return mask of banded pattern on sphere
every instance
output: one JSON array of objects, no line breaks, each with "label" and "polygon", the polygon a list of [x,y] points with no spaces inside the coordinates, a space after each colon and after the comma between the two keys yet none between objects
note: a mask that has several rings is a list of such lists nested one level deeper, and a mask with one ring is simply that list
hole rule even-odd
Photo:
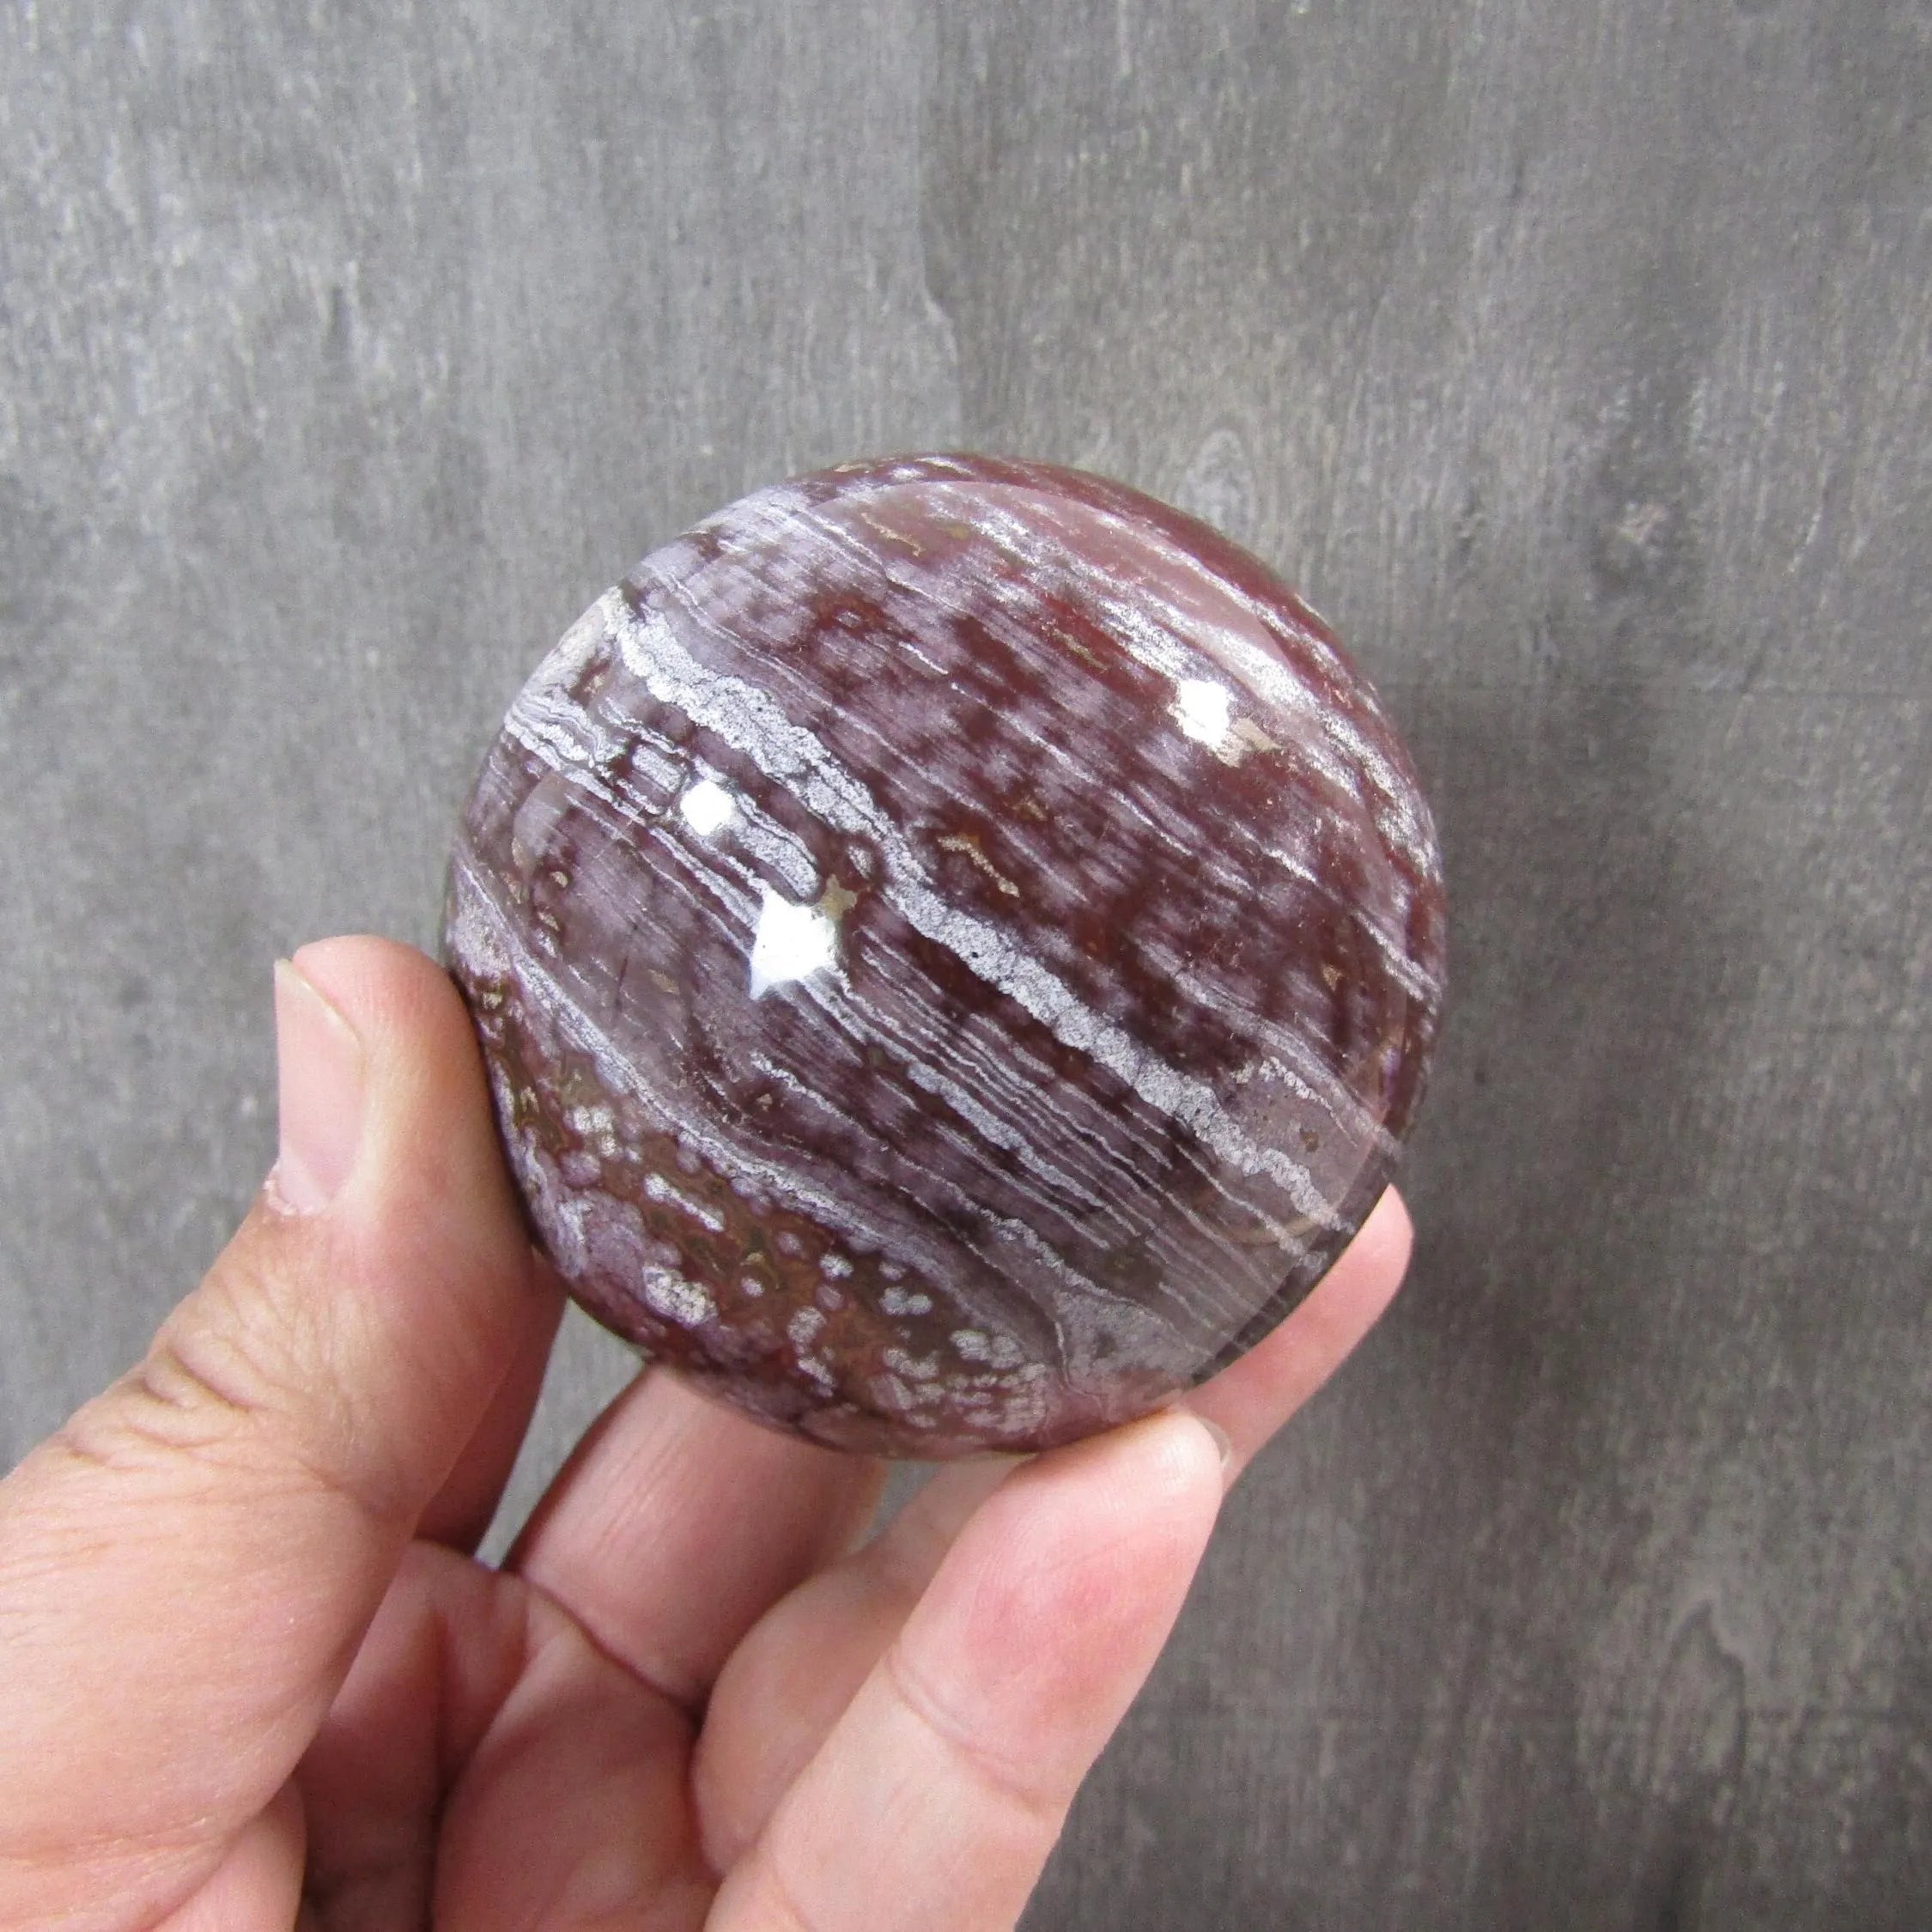
[{"label": "banded pattern on sphere", "polygon": [[610,1327],[753,1413],[841,1448],[933,1457],[1056,1444],[1145,1412],[1249,1346],[1300,1300],[1374,1205],[1419,1101],[1443,999],[1444,901],[1433,827],[1404,750],[1323,623],[1255,561],[1201,526],[1120,485],[1044,465],[934,456],[848,465],[753,495],[647,559],[574,625],[516,700],[466,808],[450,873],[446,947],[482,1035],[506,1143],[540,1236],[581,1302]]}]

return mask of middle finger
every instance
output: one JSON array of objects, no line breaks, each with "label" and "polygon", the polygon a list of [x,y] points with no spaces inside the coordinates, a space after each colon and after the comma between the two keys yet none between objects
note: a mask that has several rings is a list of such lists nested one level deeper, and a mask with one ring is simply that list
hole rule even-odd
[{"label": "middle finger", "polygon": [[849,1546],[870,1519],[883,1481],[883,1467],[872,1460],[831,1451],[751,1422],[661,1370],[647,1371],[617,1397],[573,1453],[520,1534],[506,1565],[563,1605],[605,1650],[676,1702],[696,1710],[736,1643],[772,1603]]}]

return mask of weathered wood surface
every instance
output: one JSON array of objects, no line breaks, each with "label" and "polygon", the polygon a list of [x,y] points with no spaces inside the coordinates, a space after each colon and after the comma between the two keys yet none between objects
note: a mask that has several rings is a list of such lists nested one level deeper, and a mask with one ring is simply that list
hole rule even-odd
[{"label": "weathered wood surface", "polygon": [[[1034,1915],[1040,1927],[1923,1927],[1932,1921],[1932,14],[1922,0],[979,0],[308,9],[284,0],[86,9],[9,2],[0,33],[0,1448],[14,1455],[128,1359],[239,1214],[272,1143],[268,962],[306,937],[351,927],[430,938],[449,818],[506,700],[540,649],[645,547],[750,485],[857,452],[960,443],[1089,464],[1202,509],[1279,564],[1343,628],[1410,735],[1442,817],[1456,910],[1452,1031],[1407,1182],[1423,1234],[1412,1287],[1378,1335],[1241,1492],[1170,1658],[1081,1803]],[[563,1350],[521,1495],[615,1382],[622,1364],[581,1328]]]}]

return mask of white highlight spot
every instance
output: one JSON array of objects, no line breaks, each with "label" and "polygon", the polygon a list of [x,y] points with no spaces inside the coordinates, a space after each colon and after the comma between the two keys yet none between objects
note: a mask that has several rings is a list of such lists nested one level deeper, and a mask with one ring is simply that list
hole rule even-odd
[{"label": "white highlight spot", "polygon": [[685,820],[701,836],[710,836],[736,815],[736,802],[724,787],[708,777],[692,785],[679,799],[679,809]]},{"label": "white highlight spot", "polygon": [[1182,678],[1176,681],[1176,696],[1171,712],[1184,735],[1218,750],[1230,735],[1232,721],[1232,698],[1226,687],[1216,682],[1197,678]]},{"label": "white highlight spot", "polygon": [[774,987],[791,983],[836,963],[836,923],[818,904],[794,905],[766,885],[750,956],[750,994],[755,1000]]}]

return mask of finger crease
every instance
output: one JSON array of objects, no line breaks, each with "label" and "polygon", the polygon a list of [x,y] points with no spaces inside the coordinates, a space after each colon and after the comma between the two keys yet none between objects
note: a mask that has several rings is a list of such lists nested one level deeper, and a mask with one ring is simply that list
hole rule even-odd
[{"label": "finger crease", "polygon": [[908,1667],[902,1644],[896,1643],[888,1647],[882,1660],[888,1688],[907,1710],[985,1791],[1014,1807],[1033,1821],[1056,1826],[1061,1806],[1028,1781],[1014,1765],[976,1739],[953,1718]]},{"label": "finger crease", "polygon": [[536,1635],[532,1641],[538,1649],[564,1636],[580,1638],[600,1657],[684,1716],[696,1728],[702,1728],[709,1698],[709,1688],[693,1673],[672,1673],[658,1662],[615,1649],[604,1641],[595,1624],[581,1609],[574,1607],[541,1584],[525,1576],[519,1579],[532,1595],[556,1613],[567,1627],[564,1631]]},{"label": "finger crease", "polygon": [[771,1929],[774,1932],[825,1932],[822,1923],[805,1909],[780,1860],[768,1856],[763,1862],[762,1868],[767,1879],[767,1889],[770,1902],[784,1917],[787,1925]]}]

